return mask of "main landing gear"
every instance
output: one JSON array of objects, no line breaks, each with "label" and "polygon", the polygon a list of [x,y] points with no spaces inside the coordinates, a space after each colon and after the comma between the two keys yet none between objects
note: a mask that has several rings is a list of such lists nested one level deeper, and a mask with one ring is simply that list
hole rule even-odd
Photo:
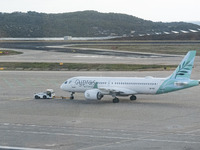
[{"label": "main landing gear", "polygon": [[119,103],[119,100],[116,96],[113,100],[113,103]]},{"label": "main landing gear", "polygon": [[138,98],[134,95],[133,94],[130,98],[131,101],[133,101],[137,99]]},{"label": "main landing gear", "polygon": [[74,98],[74,96],[75,92],[72,92],[70,98],[72,101]]},{"label": "main landing gear", "polygon": [[[130,98],[131,101],[133,101],[137,99],[138,98],[134,95],[133,94]],[[113,103],[119,103],[119,100],[116,96],[115,98],[114,96]]]}]

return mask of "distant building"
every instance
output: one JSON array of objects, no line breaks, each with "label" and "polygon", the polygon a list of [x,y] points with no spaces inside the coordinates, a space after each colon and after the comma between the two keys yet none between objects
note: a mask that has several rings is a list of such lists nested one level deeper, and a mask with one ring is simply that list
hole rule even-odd
[{"label": "distant building", "polygon": [[171,34],[168,32],[164,32],[164,34]]},{"label": "distant building", "polygon": [[190,31],[196,33],[194,32],[199,32],[197,30],[189,29]]},{"label": "distant building", "polygon": [[176,31],[170,31],[173,33],[178,34],[180,32]]},{"label": "distant building", "polygon": [[64,36],[64,40],[72,40],[72,36]]},{"label": "distant building", "polygon": [[179,30],[183,33],[189,33],[189,31],[181,30]]}]

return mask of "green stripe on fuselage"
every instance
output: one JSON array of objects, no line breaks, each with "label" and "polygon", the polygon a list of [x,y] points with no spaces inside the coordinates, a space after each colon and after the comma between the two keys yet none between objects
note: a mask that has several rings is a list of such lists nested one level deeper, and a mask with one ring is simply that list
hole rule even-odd
[{"label": "green stripe on fuselage", "polygon": [[[197,80],[180,80],[172,79],[168,79],[166,80],[165,80],[156,93],[157,94],[161,94],[175,91],[184,89],[189,88],[194,86],[198,86],[199,85],[199,81]],[[179,86],[178,86],[175,84],[176,82],[181,83],[187,83],[187,84]]]}]

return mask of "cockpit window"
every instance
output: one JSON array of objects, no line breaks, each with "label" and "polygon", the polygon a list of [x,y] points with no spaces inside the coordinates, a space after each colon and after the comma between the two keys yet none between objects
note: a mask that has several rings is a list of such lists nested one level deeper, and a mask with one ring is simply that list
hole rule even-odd
[{"label": "cockpit window", "polygon": [[67,84],[68,81],[63,82],[66,84]]}]

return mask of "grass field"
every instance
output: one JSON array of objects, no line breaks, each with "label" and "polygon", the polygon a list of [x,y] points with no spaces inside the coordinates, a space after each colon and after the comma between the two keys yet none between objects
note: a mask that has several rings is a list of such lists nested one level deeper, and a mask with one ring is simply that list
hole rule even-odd
[{"label": "grass field", "polygon": [[14,55],[21,54],[23,53],[21,52],[10,50],[0,50],[0,56],[10,55]]},{"label": "grass field", "polygon": [[169,65],[143,65],[137,64],[139,65],[127,64],[91,64],[73,63],[65,63],[61,65],[58,63],[35,63],[11,62],[1,62],[0,65],[1,70],[26,70],[43,71],[47,71],[51,70],[56,71],[77,71],[81,70],[90,71],[140,71],[159,70],[168,70],[173,69],[177,66]]},{"label": "grass field", "polygon": [[200,43],[189,43],[185,44],[185,43],[178,44],[171,42],[173,43],[155,44],[142,44],[144,43],[138,44],[131,43],[129,44],[118,44],[116,41],[116,44],[108,45],[110,44],[82,44],[73,46],[73,47],[86,48],[106,49],[113,50],[127,51],[136,52],[156,53],[165,54],[171,54],[184,55],[190,50],[196,50],[198,55],[200,56]]}]

